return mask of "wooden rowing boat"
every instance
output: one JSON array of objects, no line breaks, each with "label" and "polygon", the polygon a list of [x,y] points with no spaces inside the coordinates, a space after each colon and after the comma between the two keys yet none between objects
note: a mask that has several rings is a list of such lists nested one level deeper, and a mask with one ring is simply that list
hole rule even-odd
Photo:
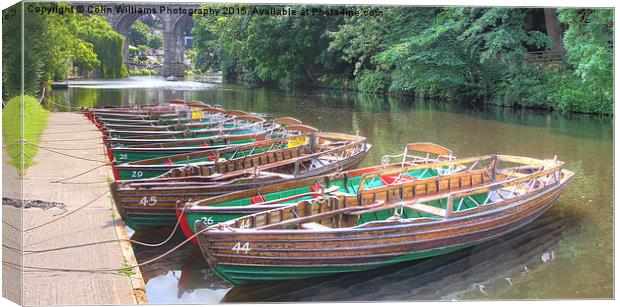
[{"label": "wooden rowing boat", "polygon": [[[197,221],[195,227],[199,245],[208,263],[220,277],[235,285],[278,280],[299,279],[329,274],[367,270],[390,264],[449,253],[480,243],[517,229],[535,219],[552,206],[569,184],[573,173],[563,168],[563,162],[555,160],[543,160],[503,155],[492,155],[416,166],[411,169],[457,165],[468,165],[468,170],[457,174],[410,181],[404,184],[388,184],[353,194],[344,192],[299,202],[295,204],[254,214],[211,226],[204,221]],[[365,176],[360,185],[366,181],[392,173],[386,172]]]},{"label": "wooden rowing boat", "polygon": [[208,107],[194,107],[185,106],[167,109],[149,110],[129,112],[123,112],[113,111],[99,112],[91,110],[85,110],[84,112],[89,119],[98,126],[105,124],[123,124],[127,125],[132,124],[143,124],[147,122],[151,123],[166,122],[171,122],[180,120],[195,121],[201,121],[202,117],[212,116],[221,113],[228,115],[249,115],[245,112],[239,112],[239,114],[235,111],[226,111],[219,108]]},{"label": "wooden rowing boat", "polygon": [[282,127],[261,132],[244,134],[234,134],[222,135],[200,138],[184,139],[176,141],[140,145],[122,146],[115,146],[108,148],[109,157],[111,162],[124,163],[188,153],[207,150],[223,149],[232,146],[252,143],[267,140],[279,139],[288,136],[300,135],[298,128],[306,126],[294,125],[288,126],[278,119],[274,119],[275,123],[282,125]]},{"label": "wooden rowing boat", "polygon": [[207,112],[205,109],[201,109],[199,114],[193,114],[195,117],[187,118],[188,117],[169,120],[154,120],[134,121],[129,123],[117,122],[103,122],[101,125],[101,129],[106,131],[110,130],[123,131],[131,130],[146,131],[163,131],[183,129],[188,129],[206,127],[229,121],[236,117],[224,113],[225,111],[218,109],[210,109]]},{"label": "wooden rowing boat", "polygon": [[244,124],[240,127],[235,127],[229,128],[227,127],[185,131],[178,131],[150,134],[138,135],[134,135],[130,137],[123,137],[119,138],[115,137],[103,136],[104,142],[108,147],[126,147],[134,145],[145,145],[163,143],[175,142],[183,140],[195,140],[216,137],[225,137],[235,135],[246,135],[260,133],[270,133],[282,127],[283,126],[272,121],[266,121],[257,118],[255,123],[248,124]]},{"label": "wooden rowing boat", "polygon": [[[185,204],[182,212],[177,209],[177,217],[182,218],[181,228],[188,238],[194,234],[196,221],[206,221],[207,225],[212,225],[250,214],[293,204],[303,200],[313,199],[322,196],[341,193],[358,194],[362,191],[385,185],[404,184],[410,180],[432,178],[440,175],[445,176],[463,171],[464,167],[460,166],[453,166],[442,168],[431,167],[411,170],[411,167],[455,159],[452,152],[443,146],[431,143],[413,143],[405,145],[404,152],[398,155],[384,156],[385,161],[381,165],[334,173],[324,176],[301,179],[244,190]],[[389,171],[390,174],[378,176],[376,180],[362,180],[368,176]],[[390,158],[399,160],[392,164]]]},{"label": "wooden rowing boat", "polygon": [[[93,118],[94,123],[99,127],[109,126],[113,127],[118,126],[122,129],[123,127],[140,126],[148,125],[151,126],[168,125],[198,123],[210,120],[210,117],[214,117],[218,115],[217,113],[207,116],[210,114],[202,114],[202,116],[198,116],[192,117],[187,114],[181,114],[168,118],[147,118],[143,117],[137,118],[130,118],[100,117]],[[208,109],[200,109],[204,111]]]},{"label": "wooden rowing boat", "polygon": [[[396,184],[403,183],[414,178],[418,179],[435,177],[440,174],[445,175],[460,171],[463,167],[451,167],[440,169],[429,168],[412,170],[408,169],[414,166],[455,159],[452,152],[443,146],[430,143],[414,143],[405,145],[405,150],[400,155],[386,156],[387,160],[381,165],[334,173],[324,176],[287,181],[279,184],[274,184],[230,193],[216,197],[212,197],[186,204],[183,210],[183,214],[177,210],[177,217],[183,217],[181,227],[186,236],[190,238],[194,233],[194,225],[198,220],[205,221],[210,225],[219,223],[250,214],[293,204],[301,201],[335,193],[350,193],[359,194],[363,190],[386,184]],[[391,174],[378,177],[380,180],[367,181],[361,185],[362,179],[370,174],[389,171]],[[390,163],[389,157],[400,159],[395,163]]]},{"label": "wooden rowing boat", "polygon": [[178,137],[189,132],[201,135],[211,135],[227,133],[231,134],[237,131],[246,131],[261,128],[267,121],[260,117],[250,115],[223,119],[217,121],[196,123],[188,124],[184,124],[169,126],[168,129],[158,130],[151,129],[147,130],[141,130],[133,129],[125,130],[105,129],[104,132],[111,138],[147,138],[151,137],[156,138],[161,138]]},{"label": "wooden rowing boat", "polygon": [[210,108],[214,107],[204,102],[196,101],[186,102],[182,100],[171,100],[166,104],[141,105],[123,106],[109,106],[85,108],[81,109],[83,113],[90,117],[96,114],[146,114],[160,112],[166,113],[178,110],[192,108]]},{"label": "wooden rowing boat", "polygon": [[[133,228],[145,228],[166,225],[173,225],[176,221],[175,204],[179,201],[184,202],[201,199],[234,191],[259,187],[269,184],[280,183],[296,179],[311,177],[348,169],[357,166],[367,154],[371,147],[364,137],[333,133],[317,133],[313,132],[302,138],[296,136],[213,151],[208,155],[214,160],[208,163],[189,165],[183,169],[174,169],[163,176],[147,180],[117,181],[110,185],[116,206],[128,225]],[[267,144],[274,148],[257,153],[257,148],[267,148]],[[228,160],[216,159],[216,157],[228,157]],[[240,154],[240,158],[229,158]],[[136,169],[125,169],[125,171],[136,171]],[[152,161],[166,161],[167,158]],[[187,159],[186,155],[177,158]],[[135,164],[145,163],[140,161]]]}]

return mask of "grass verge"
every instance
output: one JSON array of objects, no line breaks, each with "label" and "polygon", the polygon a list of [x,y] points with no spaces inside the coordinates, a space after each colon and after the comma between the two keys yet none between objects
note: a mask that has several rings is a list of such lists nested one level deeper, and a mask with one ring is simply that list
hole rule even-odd
[{"label": "grass verge", "polygon": [[40,105],[35,97],[29,96],[24,96],[24,107],[23,111],[24,121],[24,125],[22,128],[22,115],[21,96],[10,98],[2,112],[2,125],[3,141],[10,159],[10,164],[14,166],[18,169],[20,175],[35,163],[34,158],[37,154],[38,148],[29,144],[24,144],[24,150],[22,155],[22,146],[19,141],[23,137],[27,141],[34,144],[38,144],[42,132],[47,126],[47,121],[50,112],[46,110]]}]

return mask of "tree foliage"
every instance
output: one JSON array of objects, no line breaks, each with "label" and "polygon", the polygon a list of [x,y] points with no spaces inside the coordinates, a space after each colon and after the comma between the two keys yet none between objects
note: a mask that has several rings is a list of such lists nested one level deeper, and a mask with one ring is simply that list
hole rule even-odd
[{"label": "tree foliage", "polygon": [[81,20],[82,27],[78,35],[92,44],[94,50],[100,63],[98,67],[101,71],[103,76],[109,78],[118,78],[128,75],[123,62],[123,48],[124,40],[123,36],[113,31],[110,25],[103,17],[97,16],[88,16]]},{"label": "tree foliage", "polygon": [[[14,10],[15,14],[9,14],[3,25],[3,41],[13,46],[3,48],[3,99],[21,94],[21,78],[23,73],[25,94],[38,96],[42,88],[52,80],[60,80],[66,78],[70,72],[72,63],[88,70],[101,67],[104,77],[121,77],[123,69],[122,56],[123,40],[122,36],[112,30],[108,23],[102,17],[68,13],[64,14],[33,14],[27,13],[21,16],[20,2],[2,12],[8,14],[8,10]],[[67,4],[57,3],[27,3],[32,6],[67,8]],[[23,68],[22,61],[21,36],[24,31]],[[22,17],[25,27],[21,29]]]},{"label": "tree foliage", "polygon": [[149,32],[149,28],[146,24],[139,20],[136,20],[132,26],[130,30],[129,37],[129,43],[135,46],[143,45],[147,45],[148,41]]},{"label": "tree foliage", "polygon": [[153,49],[161,49],[163,45],[163,41],[161,35],[156,34],[151,32],[147,24],[138,19],[132,26],[130,30],[129,37],[129,43],[132,45],[137,47],[142,46],[147,46]]},{"label": "tree foliage", "polygon": [[[195,66],[202,70],[222,70],[226,76],[235,78],[239,77],[253,83],[275,83],[285,87],[298,86],[313,80],[315,72],[335,63],[328,54],[329,39],[326,34],[327,29],[335,29],[335,25],[339,22],[339,18],[312,16],[273,16],[246,14],[236,14],[231,16],[207,17],[195,17],[193,34],[197,53]],[[236,8],[251,12],[255,9],[267,10],[270,6],[257,6],[237,5]],[[301,12],[305,7],[301,6],[294,9]]]},{"label": "tree foliage", "polygon": [[[365,92],[413,94],[442,99],[451,99],[510,105],[607,114],[612,112],[613,14],[611,10],[597,9],[592,10],[560,9],[558,17],[567,29],[563,41],[567,56],[564,61],[547,64],[527,61],[525,55],[528,51],[549,50],[552,46],[552,40],[544,30],[527,24],[528,17],[542,9],[484,8],[381,7],[383,14],[374,16],[319,17],[234,15],[230,17],[195,17],[195,65],[202,70],[222,70],[226,77],[239,77],[255,83],[273,82],[285,87],[314,83],[314,74],[325,74],[319,78],[326,86],[346,88]],[[253,6],[236,6],[251,11]],[[298,11],[313,7],[297,6]],[[541,10],[536,16],[544,16]]]},{"label": "tree foliage", "polygon": [[572,80],[576,90],[580,90],[585,99],[581,104],[586,103],[590,105],[587,109],[591,108],[602,113],[613,113],[613,27],[613,10],[607,9],[585,9],[581,10],[571,9],[559,9],[559,20],[567,24],[568,28],[564,35],[563,43],[567,53],[567,59],[576,77],[581,81]]}]

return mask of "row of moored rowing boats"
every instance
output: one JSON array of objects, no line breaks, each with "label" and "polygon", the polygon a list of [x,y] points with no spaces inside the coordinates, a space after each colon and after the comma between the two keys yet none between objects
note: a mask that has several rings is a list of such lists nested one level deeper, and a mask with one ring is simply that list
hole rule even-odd
[{"label": "row of moored rowing boats", "polygon": [[183,232],[202,252],[207,262],[219,276],[236,285],[270,281],[308,278],[328,274],[366,270],[400,262],[444,254],[478,244],[514,230],[537,218],[553,204],[567,187],[574,173],[563,168],[564,163],[555,158],[547,160],[496,154],[458,159],[448,148],[432,143],[408,143],[402,153],[384,157],[379,165],[357,168],[372,147],[365,137],[334,132],[324,132],[290,117],[273,118],[196,102],[174,100],[166,104],[129,107],[84,108],[84,114],[101,130],[115,178],[111,188],[116,207],[127,225],[134,229],[179,225]]}]

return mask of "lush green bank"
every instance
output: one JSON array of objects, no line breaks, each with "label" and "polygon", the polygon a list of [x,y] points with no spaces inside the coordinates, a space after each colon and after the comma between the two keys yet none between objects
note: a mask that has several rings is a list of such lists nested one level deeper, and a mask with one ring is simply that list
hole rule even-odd
[{"label": "lush green bank", "polygon": [[[25,96],[23,101],[24,105],[22,111],[22,97],[18,96],[9,100],[3,109],[2,116],[2,128],[4,145],[10,158],[10,164],[14,166],[18,169],[20,174],[35,163],[33,159],[36,155],[39,149],[31,144],[38,144],[41,134],[47,126],[47,120],[49,116],[49,111],[45,110],[33,96]],[[22,137],[28,142],[23,144],[23,149],[21,141]],[[22,124],[22,114],[23,116],[23,127]]]},{"label": "lush green bank", "polygon": [[[296,6],[297,16],[235,14],[227,17],[195,16],[193,32],[196,52],[195,65],[202,70],[221,70],[227,79],[241,80],[254,84],[276,84],[283,88],[324,86],[371,93],[416,95],[437,99],[456,100],[599,114],[613,114],[613,11],[606,9],[532,9],[484,8],[375,7],[383,13],[372,16],[347,16],[301,15],[305,9],[312,11],[313,6]],[[551,61],[536,61],[526,55],[535,51],[549,51]],[[237,10],[254,11],[254,6],[238,5]],[[362,12],[368,7],[347,7]]]},{"label": "lush green bank", "polygon": [[[2,40],[6,43],[2,51],[3,65],[2,84],[4,100],[21,94],[21,80],[23,73],[24,81],[24,92],[29,95],[40,96],[42,88],[46,86],[53,80],[64,80],[70,75],[88,76],[92,74],[103,77],[118,78],[128,75],[122,60],[123,42],[123,36],[113,31],[108,22],[102,16],[88,15],[76,13],[54,14],[39,14],[30,12],[26,9],[23,17],[20,13],[22,2],[3,10]],[[45,8],[48,12],[54,9],[68,8],[66,4],[59,3],[30,3],[23,4],[32,10]],[[22,32],[24,32],[23,67],[21,41]],[[24,25],[22,30],[22,16]]]}]

